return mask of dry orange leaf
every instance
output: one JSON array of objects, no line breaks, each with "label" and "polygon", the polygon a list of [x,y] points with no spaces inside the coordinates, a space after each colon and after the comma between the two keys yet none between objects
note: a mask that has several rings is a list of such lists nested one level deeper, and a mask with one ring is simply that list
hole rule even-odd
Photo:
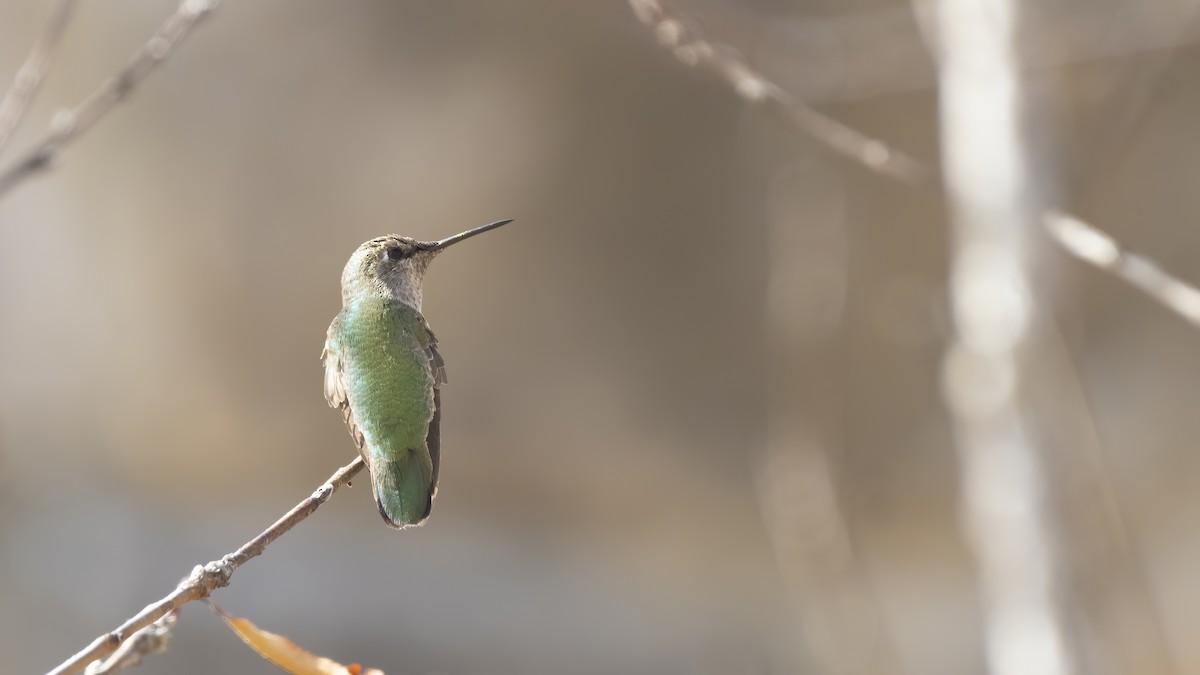
[{"label": "dry orange leaf", "polygon": [[217,612],[233,632],[264,658],[285,671],[294,675],[385,675],[382,671],[374,669],[363,669],[360,664],[342,665],[330,659],[312,654],[285,637],[262,630],[246,619],[229,616],[214,605],[213,609]]}]

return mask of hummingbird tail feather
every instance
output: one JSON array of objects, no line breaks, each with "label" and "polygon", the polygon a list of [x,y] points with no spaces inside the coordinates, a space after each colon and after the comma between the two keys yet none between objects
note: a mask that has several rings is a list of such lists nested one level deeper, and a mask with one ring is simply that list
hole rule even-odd
[{"label": "hummingbird tail feather", "polygon": [[376,455],[370,460],[374,497],[383,520],[392,528],[401,529],[408,526],[421,524],[428,516],[431,510],[433,493],[432,482],[432,466],[427,454],[419,450],[410,450],[397,457]]}]

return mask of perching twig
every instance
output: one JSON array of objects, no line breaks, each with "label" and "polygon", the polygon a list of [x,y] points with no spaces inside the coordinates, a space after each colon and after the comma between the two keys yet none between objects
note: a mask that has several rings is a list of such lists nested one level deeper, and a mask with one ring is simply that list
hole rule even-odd
[{"label": "perching twig", "polygon": [[84,675],[111,675],[140,664],[143,657],[150,654],[163,653],[167,651],[174,626],[178,618],[178,611],[171,611],[156,621],[135,633],[113,653],[103,660],[96,661],[87,667]]},{"label": "perching twig", "polygon": [[73,12],[77,0],[60,0],[43,33],[18,71],[13,83],[0,102],[0,152],[4,149],[28,108],[48,69],[63,34]]},{"label": "perching twig", "polygon": [[[938,169],[827,116],[794,97],[750,66],[732,48],[709,40],[697,26],[667,0],[628,0],[637,17],[653,30],[659,41],[687,65],[705,68],[729,84],[743,101],[776,109],[800,129],[837,153],[875,172],[944,198],[944,189]],[[1195,325],[1200,325],[1200,290],[1175,277],[1146,257],[1133,252],[1080,218],[1060,211],[1050,210],[1040,215],[1041,227],[1068,254],[1115,276],[1144,292],[1152,299]]]},{"label": "perching twig", "polygon": [[97,638],[87,647],[51,671],[50,675],[64,675],[80,671],[91,662],[111,654],[138,631],[190,602],[208,597],[213,590],[227,586],[234,571],[251,559],[261,554],[268,545],[312,514],[341,486],[349,484],[350,480],[364,468],[362,458],[356,458],[353,462],[339,469],[309,497],[302,501],[268,528],[235,551],[222,558],[194,568],[190,575],[181,582],[174,591],[162,599],[149,605],[115,629]]},{"label": "perching twig", "polygon": [[43,140],[15,164],[0,172],[0,197],[24,179],[48,167],[55,157],[59,149],[88,130],[130,94],[154,69],[168,58],[199,21],[208,15],[216,6],[218,0],[181,0],[177,10],[138,51],[127,65],[75,108],[59,112],[52,122],[50,131]]}]

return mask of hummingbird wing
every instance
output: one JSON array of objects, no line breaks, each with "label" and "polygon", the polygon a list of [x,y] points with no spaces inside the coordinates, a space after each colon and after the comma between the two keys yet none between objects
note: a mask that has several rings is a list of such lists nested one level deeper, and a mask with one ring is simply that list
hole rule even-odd
[{"label": "hummingbird wing", "polygon": [[342,317],[339,313],[328,328],[327,335],[321,357],[324,365],[324,394],[329,406],[339,410],[360,454],[366,459],[364,450],[365,440],[363,435],[354,420],[344,381],[344,364],[340,356],[341,350],[338,341],[342,329],[341,325]]},{"label": "hummingbird wing", "polygon": [[427,447],[432,460],[432,489],[431,500],[437,493],[440,459],[440,387],[448,382],[444,361],[438,349],[438,339],[426,321],[424,331],[426,338],[423,344],[433,376],[433,415],[429,424],[426,441]]}]

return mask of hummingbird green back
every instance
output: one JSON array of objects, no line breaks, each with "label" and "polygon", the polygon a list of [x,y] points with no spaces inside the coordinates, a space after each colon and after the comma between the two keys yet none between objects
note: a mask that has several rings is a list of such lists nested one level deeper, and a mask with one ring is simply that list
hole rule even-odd
[{"label": "hummingbird green back", "polygon": [[391,234],[363,243],[350,258],[342,274],[342,308],[329,327],[322,357],[325,368],[325,396],[331,407],[338,408],[370,472],[374,499],[387,525],[398,528],[419,524],[428,517],[437,487],[440,459],[440,387],[446,383],[444,362],[438,350],[436,338],[421,312],[423,277],[430,261],[445,247],[510,221],[500,221],[436,242],[423,242]]},{"label": "hummingbird green back", "polygon": [[[385,520],[394,527],[416,524],[428,517],[436,485],[439,449],[437,387],[441,384],[436,373],[436,341],[418,311],[396,300],[370,297],[345,307],[329,328],[327,350],[338,355],[331,389],[336,399],[344,396],[344,415],[371,473],[376,502]],[[327,357],[327,371],[332,360]]]}]

